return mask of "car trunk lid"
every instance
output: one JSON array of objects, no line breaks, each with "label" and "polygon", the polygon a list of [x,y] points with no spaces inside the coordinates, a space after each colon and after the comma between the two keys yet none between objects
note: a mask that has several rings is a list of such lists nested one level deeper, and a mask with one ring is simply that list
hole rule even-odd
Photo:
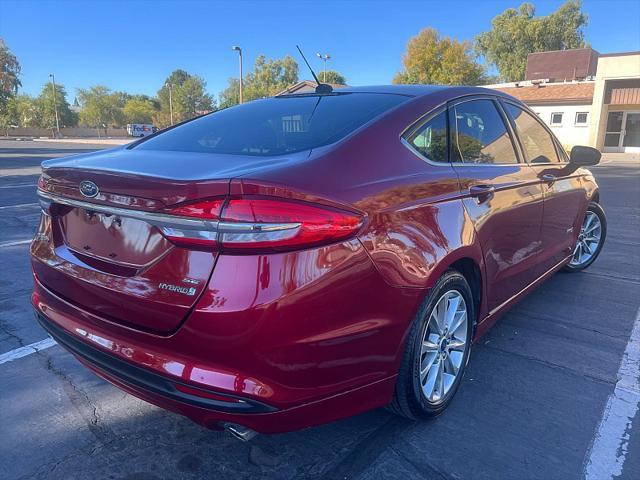
[{"label": "car trunk lid", "polygon": [[[180,325],[203,292],[215,265],[217,253],[206,249],[185,248],[174,244],[163,235],[159,222],[171,206],[197,199],[224,197],[229,194],[229,182],[233,175],[264,167],[264,163],[273,163],[274,159],[263,162],[251,157],[193,154],[180,155],[175,152],[141,152],[118,149],[68,159],[45,162],[39,187],[48,216],[51,243],[49,253],[39,253],[41,264],[36,273],[42,283],[63,298],[112,322],[160,334],[170,333]],[[82,193],[80,187],[83,182],[90,182],[97,190]]]}]

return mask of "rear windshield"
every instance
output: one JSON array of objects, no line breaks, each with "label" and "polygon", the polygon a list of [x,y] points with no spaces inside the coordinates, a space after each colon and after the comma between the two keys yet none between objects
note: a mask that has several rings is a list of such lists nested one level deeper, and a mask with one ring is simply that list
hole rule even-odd
[{"label": "rear windshield", "polygon": [[306,95],[278,97],[255,101],[216,112],[172,129],[139,144],[135,149],[266,156],[280,155],[310,149],[335,142],[383,112],[409,99],[405,96],[390,94],[360,93],[339,93],[332,95]]}]

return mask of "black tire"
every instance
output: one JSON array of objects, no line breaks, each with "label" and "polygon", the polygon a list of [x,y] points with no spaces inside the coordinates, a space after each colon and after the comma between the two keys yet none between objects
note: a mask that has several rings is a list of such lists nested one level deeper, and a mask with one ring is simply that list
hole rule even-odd
[{"label": "black tire", "polygon": [[[453,269],[445,273],[436,283],[423,302],[413,322],[406,342],[404,355],[400,366],[393,398],[388,408],[392,413],[411,419],[427,418],[436,416],[444,411],[450,403],[458,388],[469,358],[474,322],[476,318],[475,305],[472,292],[464,276]],[[420,378],[421,350],[422,343],[431,313],[442,296],[450,290],[455,290],[461,294],[466,304],[467,310],[467,327],[466,344],[461,366],[453,384],[442,400],[437,403],[431,403],[423,393]]]},{"label": "black tire", "polygon": [[606,239],[607,227],[606,215],[602,207],[597,202],[591,202],[586,210],[596,214],[601,224],[601,232],[600,241],[594,253],[590,259],[584,263],[579,265],[572,264],[570,263],[564,266],[563,270],[566,272],[577,272],[583,270],[591,265],[599,255],[604,245]]}]

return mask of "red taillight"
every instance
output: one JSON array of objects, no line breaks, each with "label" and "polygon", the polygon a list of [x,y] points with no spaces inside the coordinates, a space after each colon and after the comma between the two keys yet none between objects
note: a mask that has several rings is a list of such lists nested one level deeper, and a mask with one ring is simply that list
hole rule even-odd
[{"label": "red taillight", "polygon": [[300,247],[313,244],[328,243],[351,236],[361,225],[362,219],[357,215],[304,203],[266,199],[231,199],[224,209],[221,218],[225,227],[228,221],[231,230],[234,224],[247,224],[256,226],[255,230],[244,232],[226,232],[222,228],[220,240],[223,247],[239,249]]},{"label": "red taillight", "polygon": [[160,227],[166,237],[176,244],[189,247],[210,248],[214,247],[217,243],[218,234],[217,225],[220,215],[224,199],[219,198],[217,199],[210,199],[178,205],[169,211],[170,216],[181,217],[179,222],[168,222]]},{"label": "red taillight", "polygon": [[211,200],[206,200],[194,203],[186,204],[174,208],[169,212],[173,215],[199,218],[206,219],[218,219],[220,216],[221,209],[225,199],[213,199]]},{"label": "red taillight", "polygon": [[164,233],[169,239],[180,245],[212,248],[217,246],[231,251],[266,250],[285,250],[329,243],[347,238],[355,233],[362,224],[362,217],[356,214],[302,202],[265,198],[240,198],[229,200],[226,204],[220,199],[203,201],[182,205],[171,210],[171,215],[182,217],[182,225],[169,225],[161,227]]}]

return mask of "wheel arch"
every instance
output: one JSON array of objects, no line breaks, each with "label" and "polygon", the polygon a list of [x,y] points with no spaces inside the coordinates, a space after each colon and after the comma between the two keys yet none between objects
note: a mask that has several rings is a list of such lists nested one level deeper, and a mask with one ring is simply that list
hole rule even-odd
[{"label": "wheel arch", "polygon": [[450,270],[455,270],[464,276],[471,289],[473,297],[474,305],[475,318],[473,319],[474,323],[474,328],[479,322],[479,315],[484,289],[482,283],[483,278],[480,266],[472,257],[462,257],[451,264],[448,268]]}]

